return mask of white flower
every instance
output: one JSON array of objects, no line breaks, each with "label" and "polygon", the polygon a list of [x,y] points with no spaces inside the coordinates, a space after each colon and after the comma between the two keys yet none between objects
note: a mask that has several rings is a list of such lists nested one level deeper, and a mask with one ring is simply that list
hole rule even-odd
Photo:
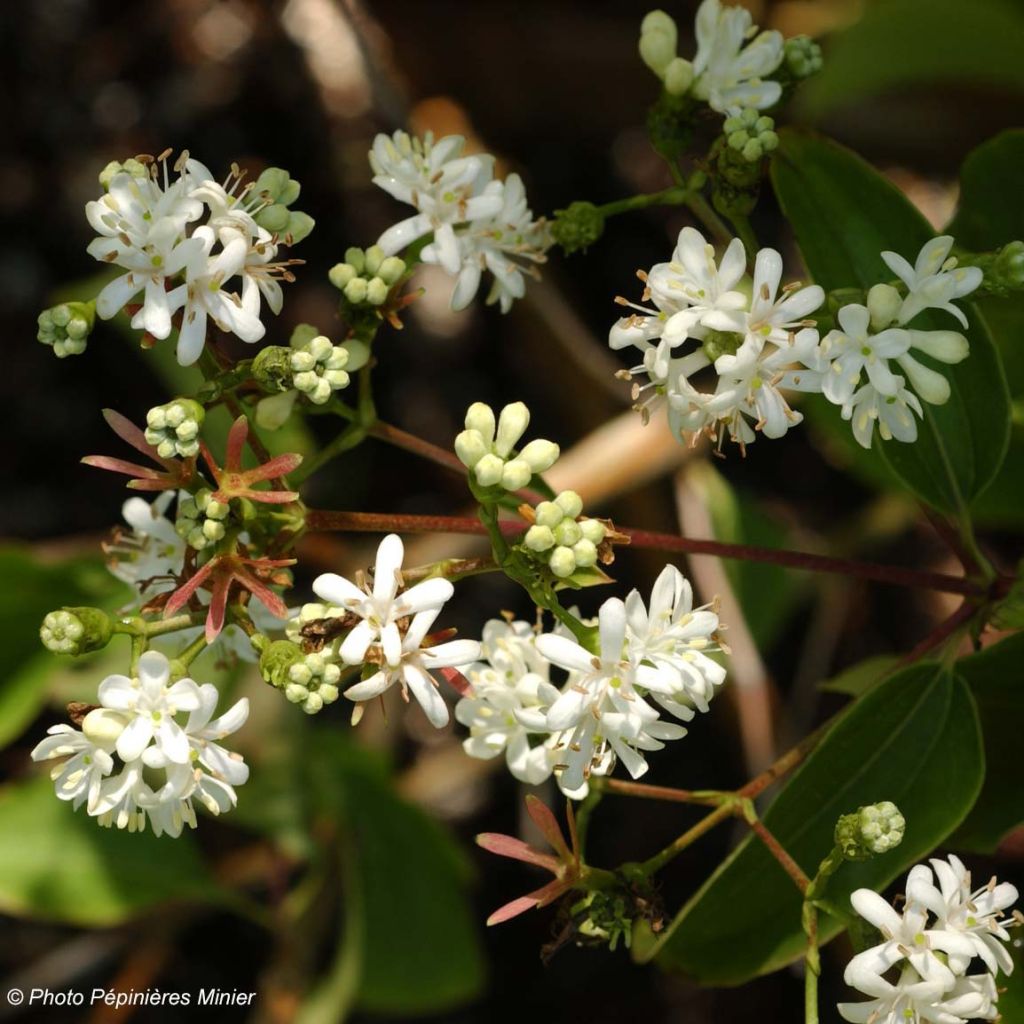
[{"label": "white flower", "polygon": [[421,140],[398,130],[392,137],[378,133],[369,156],[374,183],[400,201],[415,207],[420,212],[386,230],[377,242],[387,255],[394,255],[424,235],[433,232],[436,260],[450,274],[458,274],[462,262],[454,226],[494,216],[502,209],[502,197],[493,193],[484,193],[484,187],[491,180],[494,159],[486,154],[461,156],[464,140],[461,136],[446,136],[435,142],[430,132]]},{"label": "white flower", "polygon": [[972,1019],[997,1020],[999,1015],[996,1006],[997,994],[994,981],[989,974],[957,978],[952,990],[945,992],[940,983],[922,980],[910,966],[906,964],[896,985],[879,978],[869,983],[873,999],[861,1003],[838,1003],[838,1012],[844,1020],[858,1024],[963,1024]]},{"label": "white flower", "polygon": [[127,724],[116,740],[115,748],[119,757],[126,763],[140,759],[152,742],[169,763],[186,764],[189,760],[189,744],[187,734],[174,718],[178,712],[196,710],[201,704],[199,689],[195,682],[187,678],[170,683],[170,665],[166,656],[156,651],[148,651],[139,658],[136,678],[113,674],[105,678],[99,688],[99,700],[102,706],[125,715]]},{"label": "white flower", "polygon": [[854,437],[863,448],[870,448],[876,423],[882,439],[887,441],[894,438],[907,444],[917,439],[917,424],[913,414],[924,415],[918,397],[905,388],[905,380],[898,376],[895,395],[881,395],[872,384],[864,384],[841,409],[843,419],[851,420]]},{"label": "white flower", "polygon": [[990,972],[996,974],[1000,970],[1008,974],[1012,972],[1013,960],[1004,944],[1011,938],[1005,927],[1013,921],[1002,914],[1018,900],[1017,888],[1009,883],[997,883],[994,877],[987,885],[972,891],[971,874],[957,856],[951,854],[947,860],[931,859],[932,869],[920,864],[911,870],[907,883],[907,897],[928,909],[936,917],[936,927],[965,935],[974,949],[967,957],[950,956],[950,967],[958,975],[966,970],[971,956],[980,957]]},{"label": "white flower", "polygon": [[907,287],[908,293],[904,299],[899,315],[900,323],[906,323],[924,309],[933,308],[943,309],[956,317],[965,328],[968,324],[966,316],[951,300],[968,295],[979,286],[983,277],[982,269],[975,267],[958,267],[956,258],[949,255],[954,240],[952,236],[945,235],[929,240],[921,250],[913,266],[903,257],[895,252],[885,251],[880,255],[887,265]]},{"label": "white flower", "polygon": [[720,624],[717,613],[707,606],[694,609],[692,587],[676,567],[667,564],[653,585],[648,609],[638,591],[632,591],[625,600],[626,640],[630,659],[635,663],[636,682],[652,693],[656,700],[678,717],[688,721],[694,717],[689,702],[705,713],[716,689],[725,679],[725,669],[707,655],[719,650],[716,634]]},{"label": "white flower", "polygon": [[470,729],[470,736],[462,743],[466,753],[474,758],[491,759],[504,753],[511,774],[520,781],[536,785],[548,778],[552,770],[551,750],[542,744],[531,746],[529,736],[547,735],[546,711],[559,695],[559,690],[550,680],[550,664],[537,649],[535,632],[528,622],[519,621],[489,620],[484,627],[481,648],[481,662],[468,668],[466,675],[472,685],[472,694],[461,699],[455,707],[455,719]]},{"label": "white flower", "polygon": [[356,584],[334,573],[321,575],[313,582],[313,589],[318,597],[342,609],[359,620],[340,646],[340,657],[348,665],[358,665],[365,661],[371,645],[380,644],[384,663],[393,668],[399,665],[405,652],[399,621],[428,611],[435,617],[453,593],[452,583],[440,578],[424,580],[399,594],[404,547],[400,537],[392,533],[383,539],[377,551],[372,586],[359,574]]},{"label": "white flower", "polygon": [[460,668],[480,659],[480,645],[477,641],[455,640],[425,648],[421,646],[438,613],[438,608],[415,613],[400,643],[397,658],[387,660],[376,673],[345,691],[345,696],[354,701],[365,701],[381,695],[398,682],[401,686],[404,698],[408,700],[410,691],[422,708],[431,724],[440,729],[449,722],[448,708],[430,671],[451,667]]},{"label": "white flower", "polygon": [[922,904],[909,901],[902,914],[898,914],[881,896],[868,889],[858,889],[850,897],[854,910],[882,933],[883,942],[855,956],[847,966],[844,976],[847,984],[869,995],[880,997],[891,995],[891,986],[883,977],[891,968],[904,962],[910,965],[922,981],[939,986],[939,993],[952,989],[956,979],[952,966],[955,959],[965,957],[970,961],[974,948],[972,941],[959,932],[937,926],[929,927],[927,910]]},{"label": "white flower", "polygon": [[739,6],[723,7],[719,0],[704,0],[697,12],[695,28],[698,49],[693,62],[693,71],[696,77],[692,89],[693,94],[720,113],[733,113],[743,108],[765,109],[778,101],[781,95],[781,84],[764,79],[778,68],[784,57],[784,38],[778,31],[766,31],[757,35],[748,45],[743,46],[756,30],[749,11]]},{"label": "white flower", "polygon": [[890,396],[896,393],[900,378],[891,371],[888,360],[900,357],[910,348],[910,333],[900,328],[889,328],[875,334],[871,333],[870,315],[867,307],[859,304],[848,304],[838,311],[837,318],[842,329],[830,331],[822,341],[822,354],[832,364],[822,383],[823,394],[834,404],[843,405],[849,403],[864,373],[877,393]]},{"label": "white flower", "polygon": [[174,590],[177,585],[176,580],[182,569],[186,543],[177,533],[174,524],[164,515],[176,495],[172,490],[162,493],[150,503],[141,497],[132,497],[122,505],[122,515],[131,530],[127,532],[119,529],[115,532],[113,541],[103,547],[108,556],[107,567],[115,577],[138,589],[140,603],[145,603],[156,595]]},{"label": "white flower", "polygon": [[189,194],[197,184],[210,177],[209,170],[184,154],[174,168],[180,173],[172,183],[169,178],[165,159],[159,162],[163,172],[161,183],[156,162],[144,178],[124,171],[113,176],[108,192],[101,198],[86,204],[86,218],[100,236],[89,245],[87,251],[99,261],[126,268],[128,272],[109,283],[97,296],[97,313],[103,319],[110,319],[141,291],[146,290],[142,307],[133,317],[132,326],[162,340],[170,334],[172,309],[165,286],[166,280],[181,270],[193,255],[199,244],[185,238],[186,225],[202,217],[203,204]]},{"label": "white flower", "polygon": [[557,745],[562,755],[556,769],[561,771],[560,784],[565,791],[579,791],[597,766],[601,773],[609,769],[608,758],[611,753],[622,761],[633,778],[641,776],[649,767],[641,751],[662,749],[664,740],[680,738],[686,731],[680,726],[658,721],[659,713],[646,702],[636,688],[636,668],[628,659],[626,648],[626,611],[622,600],[610,598],[600,607],[598,621],[600,654],[596,656],[573,640],[558,634],[544,634],[537,638],[537,649],[551,662],[575,674],[574,678],[548,710],[546,724],[551,732],[560,734]]},{"label": "white flower", "polygon": [[[67,759],[52,769],[51,776],[59,799],[71,802],[76,811],[85,801],[90,811],[97,804],[102,781],[113,769],[112,744],[95,738],[66,724],[60,724],[50,728],[46,737],[30,752],[34,762],[61,757]],[[89,714],[94,716],[98,713],[94,711]]]},{"label": "white flower", "polygon": [[518,453],[513,454],[513,449],[527,429],[530,419],[529,409],[521,402],[511,403],[503,408],[496,424],[493,410],[484,403],[477,402],[470,406],[465,417],[465,429],[456,438],[454,444],[456,454],[462,463],[470,469],[478,484],[483,487],[500,486],[507,490],[516,490],[526,486],[534,474],[543,472],[552,466],[560,454],[558,445],[540,438],[531,441]]},{"label": "white flower", "polygon": [[[535,265],[544,262],[552,241],[545,220],[535,220],[528,206],[522,181],[518,174],[510,174],[503,182],[491,181],[484,187],[483,196],[501,198],[501,208],[493,216],[476,220],[457,233],[460,263],[456,284],[451,297],[451,308],[458,310],[466,308],[477,293],[484,270],[488,270],[494,278],[487,300],[488,304],[499,303],[502,313],[508,312],[514,300],[522,297],[525,292],[524,274],[538,276]],[[422,262],[439,264],[449,268],[443,261],[446,257],[438,241],[426,245],[421,254]]]}]

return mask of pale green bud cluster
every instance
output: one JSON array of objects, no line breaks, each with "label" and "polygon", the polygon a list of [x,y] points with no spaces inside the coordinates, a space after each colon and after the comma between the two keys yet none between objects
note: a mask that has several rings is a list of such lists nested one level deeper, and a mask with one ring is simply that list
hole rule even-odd
[{"label": "pale green bud cluster", "polygon": [[773,118],[750,108],[726,119],[723,128],[728,147],[740,154],[744,160],[752,163],[760,160],[768,153],[777,148],[779,141]]},{"label": "pale green bud cluster", "polygon": [[835,830],[835,843],[847,860],[857,861],[867,859],[873,855],[885,853],[897,847],[902,841],[905,831],[906,821],[894,803],[883,801],[876,804],[865,806],[850,814],[841,816]]},{"label": "pale green bud cluster", "polygon": [[688,91],[694,79],[694,68],[691,62],[677,55],[678,31],[674,19],[663,10],[653,10],[642,20],[639,44],[640,55],[644,62],[663,83],[666,91],[673,96],[682,96]]},{"label": "pale green bud cluster", "polygon": [[288,209],[299,197],[301,186],[285,169],[270,167],[261,173],[252,187],[252,195],[266,204],[254,214],[254,218],[257,224],[291,244],[295,244],[306,238],[314,228],[315,222],[308,214]]},{"label": "pale green bud cluster", "polygon": [[177,398],[166,404],[152,408],[147,413],[145,435],[146,442],[155,447],[162,458],[171,458],[178,456],[185,458],[195,457],[199,452],[199,435],[205,416],[205,410],[201,404],[189,398]]},{"label": "pale green bud cluster", "polygon": [[556,210],[551,227],[552,237],[562,248],[566,254],[586,249],[600,238],[604,230],[605,216],[595,204],[585,201],[574,201],[566,209]]},{"label": "pale green bud cluster", "polygon": [[290,702],[300,705],[307,714],[316,714],[327,704],[335,702],[339,696],[338,684],[341,676],[341,667],[322,653],[309,653],[289,667],[286,681],[283,688],[286,699]]},{"label": "pale green bud cluster", "polygon": [[87,607],[61,609],[47,613],[40,628],[40,638],[44,646],[53,653],[75,656],[101,649],[109,642],[113,631],[113,622],[102,609]]},{"label": "pale green bud cluster", "polygon": [[392,287],[402,278],[406,271],[406,263],[398,256],[386,256],[379,246],[374,245],[365,250],[353,246],[345,251],[345,262],[336,264],[329,272],[329,281],[341,291],[348,302],[354,305],[367,304],[376,308],[384,304]]},{"label": "pale green bud cluster", "polygon": [[553,574],[560,578],[570,577],[578,568],[591,568],[598,561],[598,546],[605,539],[606,527],[598,520],[587,518],[579,519],[583,508],[582,499],[575,491],[563,491],[552,501],[541,502],[535,509],[535,522],[525,534],[523,544],[530,551],[544,559]]},{"label": "pale green bud cluster", "polygon": [[321,405],[329,401],[333,392],[347,387],[350,381],[349,373],[345,370],[351,356],[346,348],[334,345],[326,336],[318,335],[291,354],[290,359],[294,387],[305,394],[315,404]]},{"label": "pale green bud cluster", "polygon": [[551,467],[558,458],[560,448],[552,442],[541,439],[532,440],[518,454],[513,449],[529,426],[530,412],[523,402],[511,403],[503,408],[496,422],[493,410],[484,403],[477,402],[470,406],[465,417],[465,430],[455,437],[454,448],[459,459],[470,471],[480,487],[500,487],[506,490],[517,490],[527,485],[535,473],[540,473]]},{"label": "pale green bud cluster", "polygon": [[784,65],[795,80],[804,79],[820,71],[823,63],[821,47],[807,35],[799,35],[785,39],[784,50]]},{"label": "pale green bud cluster", "polygon": [[217,500],[209,488],[203,488],[192,497],[180,502],[175,525],[176,532],[193,548],[200,551],[224,538],[226,531],[226,523],[231,513],[230,503]]},{"label": "pale green bud cluster", "polygon": [[277,640],[267,643],[265,636],[260,642],[259,669],[263,679],[268,683],[278,688],[283,688],[288,681],[288,674],[291,667],[304,658],[304,653],[297,643],[287,640]]},{"label": "pale green bud cluster", "polygon": [[40,313],[37,319],[38,328],[37,338],[41,343],[51,346],[59,358],[81,354],[86,350],[88,337],[93,328],[95,320],[95,301],[81,302],[76,301],[58,304]]},{"label": "pale green bud cluster", "polygon": [[110,161],[102,170],[98,176],[99,183],[105,190],[109,190],[110,185],[115,177],[119,174],[125,173],[136,179],[145,179],[149,177],[149,171],[146,165],[137,159],[131,158],[123,162],[117,161]]},{"label": "pale green bud cluster", "polygon": [[903,301],[902,295],[896,288],[889,284],[879,283],[869,289],[866,299],[866,306],[869,312],[871,327],[876,331],[884,330],[894,323],[898,318]]}]

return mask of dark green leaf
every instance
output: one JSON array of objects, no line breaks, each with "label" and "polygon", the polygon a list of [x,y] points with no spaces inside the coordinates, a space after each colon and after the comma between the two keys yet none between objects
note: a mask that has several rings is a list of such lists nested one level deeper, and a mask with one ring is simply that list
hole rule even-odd
[{"label": "dark green leaf", "polygon": [[8,786],[0,792],[0,908],[4,913],[86,926],[115,925],[157,905],[173,900],[228,904],[232,897],[212,880],[189,835],[158,838],[150,832],[135,834],[101,827],[83,811],[75,813],[69,804],[56,799],[50,779],[43,777]]},{"label": "dark green leaf", "polygon": [[870,657],[846,669],[831,679],[821,683],[819,687],[822,691],[838,693],[857,698],[862,696],[880,683],[893,672],[900,660],[898,656],[884,654]]},{"label": "dark green leaf", "polygon": [[[983,778],[983,758],[976,712],[966,685],[934,663],[906,668],[870,692],[849,709],[790,780],[764,816],[765,823],[806,872],[813,875],[821,859],[831,850],[833,829],[840,815],[879,800],[894,800],[908,820],[904,841],[896,851],[859,864],[844,864],[831,883],[828,898],[842,906],[851,890],[863,886],[879,889],[936,846],[960,823],[976,798]],[[781,967],[802,955],[804,940],[800,924],[801,897],[794,885],[757,839],[748,837],[678,914],[658,947],[657,958],[664,968],[685,973],[706,984],[735,985]],[[831,919],[825,919],[822,936],[830,938],[840,927]]]},{"label": "dark green leaf", "polygon": [[[884,249],[899,252],[912,261],[933,233],[924,219],[896,187],[848,149],[809,133],[785,130],[772,165],[772,178],[782,209],[793,226],[804,258],[814,279],[827,290],[852,287],[864,289],[893,277],[879,255]],[[925,405],[917,442],[911,444],[875,439],[874,450],[913,493],[944,512],[965,516],[969,502],[991,482],[1002,464],[1009,438],[1010,409],[1001,360],[977,311],[967,308],[973,325],[968,333],[971,349],[969,358],[956,367],[934,366],[952,382],[952,396],[944,406]],[[953,326],[948,315],[928,312],[914,321],[924,329]]]},{"label": "dark green leaf", "polygon": [[1019,5],[1007,0],[892,0],[867,5],[862,18],[827,44],[823,70],[803,85],[798,95],[801,108],[815,118],[867,97],[920,83],[957,82],[973,88],[996,87],[1024,90],[1024,66],[1020,60],[1019,41],[1024,33],[1024,16]]},{"label": "dark green leaf", "polygon": [[983,736],[987,770],[983,788],[971,812],[949,842],[958,849],[987,853],[993,852],[1007,832],[1024,821],[1024,791],[1020,784],[1020,730],[1024,717],[1024,634],[1017,634],[958,662],[958,669],[969,685],[977,705]]}]

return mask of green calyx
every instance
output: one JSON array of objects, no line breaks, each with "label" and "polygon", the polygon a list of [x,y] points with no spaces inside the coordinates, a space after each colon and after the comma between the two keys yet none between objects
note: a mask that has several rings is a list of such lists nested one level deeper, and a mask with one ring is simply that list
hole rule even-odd
[{"label": "green calyx", "polygon": [[566,254],[585,250],[599,239],[603,233],[605,224],[605,217],[595,204],[585,201],[574,201],[567,208],[555,211],[555,215],[551,225],[551,233],[556,243],[560,245]]},{"label": "green calyx", "polygon": [[106,612],[92,607],[67,607],[47,614],[40,628],[40,638],[44,646],[53,653],[77,656],[101,649],[107,645],[113,633],[114,622]]},{"label": "green calyx", "polygon": [[39,342],[51,346],[59,358],[81,354],[86,350],[88,337],[93,329],[95,321],[95,302],[91,300],[86,302],[76,301],[58,304],[43,311],[37,318],[37,338]]},{"label": "green calyx", "polygon": [[708,329],[702,344],[703,351],[712,363],[723,355],[735,355],[743,341],[743,337],[737,333]]},{"label": "green calyx", "polygon": [[292,389],[292,378],[291,357],[294,350],[286,346],[269,346],[259,351],[252,361],[251,372],[253,378],[263,390],[269,393],[283,392]]},{"label": "green calyx", "polygon": [[846,860],[863,861],[872,856],[890,851],[900,844],[904,835],[906,823],[895,804],[889,801],[883,801],[878,803],[859,808],[856,812],[841,816],[836,826],[834,838],[836,845]]},{"label": "green calyx", "polygon": [[272,642],[263,644],[259,659],[259,668],[261,675],[265,682],[279,689],[283,689],[289,681],[289,671],[292,666],[302,661],[304,657],[304,653],[298,645],[288,640],[276,640]]}]

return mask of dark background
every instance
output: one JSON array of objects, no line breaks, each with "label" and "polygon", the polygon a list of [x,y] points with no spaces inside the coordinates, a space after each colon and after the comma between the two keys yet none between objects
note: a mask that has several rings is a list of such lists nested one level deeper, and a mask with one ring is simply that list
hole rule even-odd
[{"label": "dark background", "polygon": [[[96,0],[34,0],[0,9],[4,118],[0,212],[7,224],[0,257],[7,370],[0,378],[7,494],[0,506],[0,533],[50,550],[90,546],[112,525],[123,497],[121,480],[78,465],[83,453],[113,450],[98,409],[111,405],[137,419],[168,395],[147,358],[111,325],[98,325],[86,356],[62,361],[34,341],[36,314],[59,294],[95,292],[83,204],[97,194],[96,174],[111,159],[186,147],[219,175],[235,160],[254,174],[267,164],[286,167],[303,185],[299,207],[315,216],[317,228],[296,254],[307,260],[266,340],[281,345],[296,322],[315,322],[330,334],[335,299],[325,273],[349,244],[367,245],[405,212],[371,184],[365,156],[375,132],[403,126],[461,132],[523,175],[535,213],[548,213],[578,198],[600,202],[669,184],[641,129],[657,83],[635,55],[644,3],[472,0],[462,2],[179,0],[134,4]],[[685,215],[659,209],[610,222],[606,235],[586,256],[552,254],[544,289],[504,317],[481,304],[455,318],[436,302],[408,317],[405,331],[382,338],[376,393],[382,418],[447,446],[469,400],[525,400],[535,412],[536,433],[569,444],[629,405],[627,389],[610,378],[618,359],[603,346],[617,294],[631,290],[635,270],[665,257]],[[735,992],[706,992],[603,951],[568,949],[543,968],[537,950],[552,934],[551,912],[540,912],[485,933],[491,984],[484,998],[443,1021],[743,1022],[799,1020],[802,982],[786,971]],[[973,146],[1016,120],[1020,95],[995,83],[960,80],[906,86],[824,111],[817,124],[890,172],[931,212],[944,210],[959,163]],[[783,443],[757,445],[745,461],[734,457],[718,468],[782,521],[814,532],[867,503],[871,495],[816,450],[812,431],[793,431]],[[310,486],[309,500],[320,507],[453,513],[465,503],[461,484],[401,453],[370,441],[346,460],[344,473],[320,475]],[[232,919],[208,918],[180,933],[158,979],[161,987],[254,986],[264,962],[261,933]],[[836,626],[834,668],[878,651],[909,648],[929,621],[931,609],[901,605],[902,595],[877,589]],[[722,789],[744,781],[733,713],[724,708],[658,762],[659,779]],[[689,822],[685,810],[625,801],[602,808],[592,835],[591,859],[614,864],[660,848]],[[836,34],[857,17],[859,5],[843,2],[758,4],[757,19],[788,32]],[[449,815],[466,844],[480,830],[514,831],[517,786],[499,774],[469,813]],[[36,962],[73,932],[7,920],[0,932],[0,963],[11,969]],[[639,525],[675,530],[670,488],[652,484],[599,512]],[[529,885],[523,869],[471,854],[481,874],[476,892],[479,918]],[[704,878],[733,837],[722,830],[672,870],[663,895],[671,908]],[[807,619],[801,614],[767,653],[782,700],[801,653]],[[938,557],[933,537],[915,530],[874,555],[925,565]],[[478,605],[529,611],[500,583],[475,582],[462,615],[471,624]],[[647,587],[661,564],[657,557],[629,556],[617,566],[619,579]],[[754,217],[761,240],[786,245],[770,195]],[[822,1005],[837,996],[843,951],[827,952]],[[96,960],[97,985],[116,976],[117,955]],[[696,4],[672,4],[684,37]],[[311,562],[345,553],[342,542],[310,553]],[[174,1011],[141,1011],[137,1021],[181,1019]],[[827,699],[807,712],[818,716],[835,708]],[[75,1020],[72,1010],[35,1019]]]}]

